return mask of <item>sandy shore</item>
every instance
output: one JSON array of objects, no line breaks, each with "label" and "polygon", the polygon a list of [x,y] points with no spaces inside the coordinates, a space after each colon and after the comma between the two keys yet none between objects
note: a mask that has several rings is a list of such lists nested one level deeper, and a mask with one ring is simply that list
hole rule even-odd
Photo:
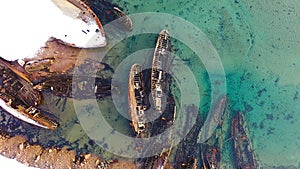
[{"label": "sandy shore", "polygon": [[45,149],[38,145],[32,145],[27,142],[24,137],[18,136],[10,137],[3,134],[0,129],[1,136],[0,134],[0,154],[6,157],[14,159],[28,166],[41,168],[44,169],[52,168],[59,169],[71,169],[69,168],[80,169],[104,168],[111,169],[127,169],[129,168],[134,169],[136,168],[135,164],[129,162],[121,161],[108,161],[102,160],[98,157],[94,155],[90,154],[82,154],[76,157],[76,152],[73,150],[68,150],[65,148],[58,149],[58,148],[50,148]]}]

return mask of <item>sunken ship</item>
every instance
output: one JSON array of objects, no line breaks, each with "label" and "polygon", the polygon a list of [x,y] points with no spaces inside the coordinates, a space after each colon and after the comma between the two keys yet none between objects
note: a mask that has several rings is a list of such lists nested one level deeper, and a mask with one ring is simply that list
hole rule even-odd
[{"label": "sunken ship", "polygon": [[159,111],[157,112],[162,112],[162,101],[167,98],[163,98],[163,85],[162,85],[164,78],[165,80],[164,74],[169,72],[169,69],[172,61],[171,56],[171,43],[170,36],[168,31],[164,29],[159,34],[156,45],[154,53],[152,62],[151,75],[151,93],[153,104],[154,110]]},{"label": "sunken ship", "polygon": [[144,85],[142,79],[142,66],[138,64],[134,64],[131,68],[130,71],[129,80],[128,91],[129,109],[129,113],[131,118],[132,124],[134,130],[138,135],[146,131],[146,119],[145,114],[146,106],[144,102]]},{"label": "sunken ship", "polygon": [[232,119],[231,134],[233,139],[234,145],[235,157],[236,167],[238,168],[242,168],[251,169],[258,168],[258,165],[254,155],[250,141],[247,133],[248,133],[246,126],[246,122],[244,121],[244,117],[242,113],[238,112],[234,118]]}]

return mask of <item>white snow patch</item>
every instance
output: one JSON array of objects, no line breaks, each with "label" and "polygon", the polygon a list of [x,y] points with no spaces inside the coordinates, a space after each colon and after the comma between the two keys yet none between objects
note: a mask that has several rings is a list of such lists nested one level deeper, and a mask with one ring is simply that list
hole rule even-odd
[{"label": "white snow patch", "polygon": [[40,168],[30,167],[29,167],[17,161],[18,160],[8,158],[1,155],[0,156],[0,163],[2,167],[12,169],[38,169]]},{"label": "white snow patch", "polygon": [[60,39],[69,44],[74,44],[79,47],[101,47],[106,45],[105,37],[102,36],[101,33],[95,30],[99,29],[96,23],[87,24],[79,19],[74,19],[71,17],[67,16],[50,0],[16,0],[12,1],[8,0],[9,1],[3,1],[0,6],[0,20],[1,24],[0,35],[0,56],[7,60],[13,60],[22,59],[26,57],[33,57],[40,48],[45,45],[45,43],[50,37],[54,37]]}]

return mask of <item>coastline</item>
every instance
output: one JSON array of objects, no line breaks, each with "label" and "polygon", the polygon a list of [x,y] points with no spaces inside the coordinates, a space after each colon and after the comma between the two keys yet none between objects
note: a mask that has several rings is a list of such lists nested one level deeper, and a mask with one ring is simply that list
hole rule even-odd
[{"label": "coastline", "polygon": [[0,160],[2,160],[13,163],[18,164],[23,163],[28,169],[43,168],[67,168],[65,169],[74,168],[95,168],[95,169],[100,167],[114,169],[116,168],[121,169],[125,169],[130,168],[135,169],[136,167],[134,163],[123,161],[106,161],[99,158],[99,157],[92,154],[82,154],[77,156],[75,150],[69,150],[66,148],[44,148],[38,145],[29,144],[22,136],[18,136],[10,137],[5,135],[1,132],[0,141],[0,156],[4,156]]}]

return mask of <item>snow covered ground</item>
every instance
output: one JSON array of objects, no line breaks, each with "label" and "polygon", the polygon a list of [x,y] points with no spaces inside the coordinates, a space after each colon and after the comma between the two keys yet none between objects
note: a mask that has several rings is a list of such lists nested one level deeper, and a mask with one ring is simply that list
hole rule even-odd
[{"label": "snow covered ground", "polygon": [[7,158],[1,155],[0,156],[0,160],[1,168],[3,167],[11,169],[37,169],[39,168],[29,167],[21,163],[14,159]]},{"label": "snow covered ground", "polygon": [[1,57],[7,60],[11,60],[22,59],[26,57],[33,57],[40,47],[42,47],[49,38],[54,37],[63,41],[68,44],[71,44],[80,47],[88,48],[93,47],[102,47],[106,45],[106,40],[104,36],[101,32],[99,26],[92,17],[87,23],[76,17],[82,13],[80,9],[71,4],[67,1],[60,1],[60,8],[50,0],[17,0],[15,1],[2,1],[0,8],[0,19],[1,23],[0,40],[0,57]]}]

